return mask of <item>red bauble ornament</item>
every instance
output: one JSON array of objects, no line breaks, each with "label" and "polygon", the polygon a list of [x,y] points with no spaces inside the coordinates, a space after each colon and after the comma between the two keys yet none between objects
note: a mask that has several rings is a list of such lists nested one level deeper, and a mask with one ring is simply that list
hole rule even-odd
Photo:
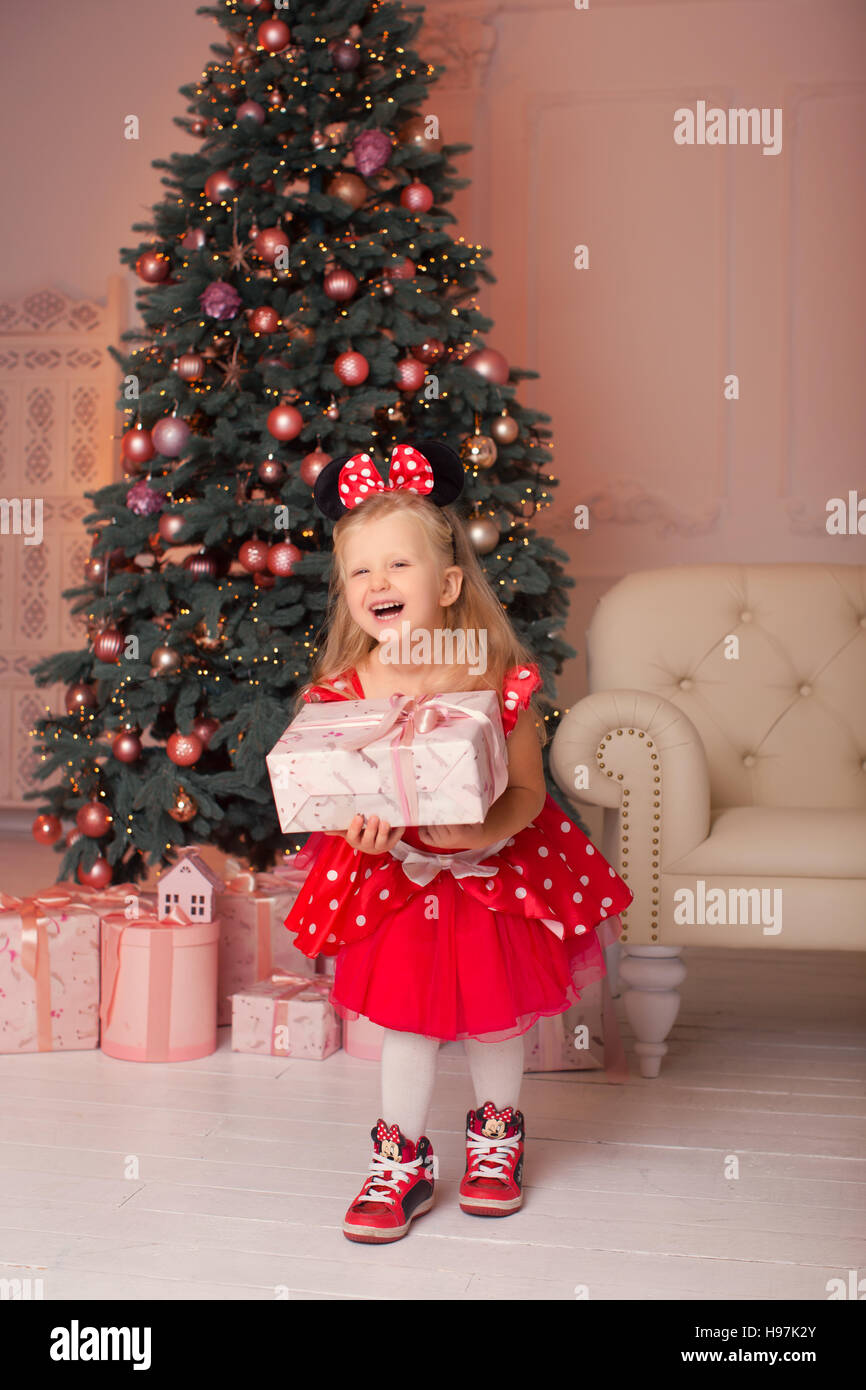
[{"label": "red bauble ornament", "polygon": [[85,683],[76,683],[67,688],[65,695],[65,706],[68,714],[80,713],[85,710],[95,708],[97,704],[96,694],[93,688]]},{"label": "red bauble ornament", "polygon": [[218,731],[220,727],[220,721],[213,717],[198,716],[194,721],[192,727],[192,733],[200,739],[204,747],[207,748],[214,733]]},{"label": "red bauble ornament", "polygon": [[400,197],[400,203],[406,209],[416,213],[426,213],[433,204],[434,196],[429,186],[415,178],[411,183],[403,188]]},{"label": "red bauble ornament", "polygon": [[258,44],[268,52],[272,54],[278,53],[288,47],[291,41],[291,35],[288,26],[282,21],[278,19],[270,19],[259,25],[256,36]]},{"label": "red bauble ornament", "polygon": [[415,358],[428,365],[433,365],[443,357],[446,351],[445,344],[440,340],[433,338],[429,338],[418,344],[411,347],[410,351]]},{"label": "red bauble ornament", "polygon": [[296,408],[288,404],[281,404],[270,411],[267,418],[267,427],[272,436],[283,442],[290,441],[299,435],[304,426],[303,417]]},{"label": "red bauble ornament", "polygon": [[267,559],[268,570],[274,575],[287,576],[292,574],[294,564],[302,558],[302,552],[290,542],[282,542],[274,545],[269,548]]},{"label": "red bauble ornament", "polygon": [[275,262],[281,250],[288,252],[290,248],[290,244],[288,236],[284,229],[278,226],[273,226],[264,229],[258,233],[254,239],[253,248],[256,255],[262,260],[271,265]]},{"label": "red bauble ornament", "polygon": [[167,416],[157,421],[152,428],[151,433],[153,444],[158,452],[165,457],[174,458],[180,457],[187,445],[191,432],[189,425],[182,419],[175,416]]},{"label": "red bauble ornament", "polygon": [[206,551],[200,551],[199,553],[188,555],[183,562],[183,568],[188,571],[195,580],[212,579],[216,577],[218,570],[218,562],[214,555]]},{"label": "red bauble ornament", "polygon": [[[260,125],[264,123],[266,113],[264,108],[258,102],[251,100],[246,100],[238,106],[236,116],[239,121],[245,119],[250,120]],[[237,60],[239,50],[235,49],[235,57]]]},{"label": "red bauble ornament", "polygon": [[98,838],[107,832],[112,822],[111,813],[102,801],[92,800],[80,808],[76,815],[76,826],[82,834],[91,838]]},{"label": "red bauble ornament", "polygon": [[339,355],[334,363],[333,369],[335,374],[342,383],[348,386],[353,386],[361,384],[366,380],[369,374],[369,364],[367,360],[362,354],[352,351],[348,351]]},{"label": "red bauble ornament", "polygon": [[99,890],[104,889],[112,880],[112,870],[107,860],[101,857],[97,857],[93,864],[87,870],[80,864],[76,873],[78,882],[83,886]]},{"label": "red bauble ornament", "polygon": [[257,470],[258,476],[262,481],[271,486],[277,485],[282,479],[284,475],[284,465],[278,460],[270,458],[259,463]]},{"label": "red bauble ornament", "polygon": [[357,68],[361,60],[361,55],[359,50],[350,39],[337,40],[333,45],[329,45],[334,66],[338,71],[351,71]]},{"label": "red bauble ornament", "polygon": [[340,267],[328,273],[324,281],[324,293],[334,301],[341,302],[351,299],[357,290],[359,282],[355,276],[350,270]]},{"label": "red bauble ornament", "polygon": [[382,274],[386,279],[407,280],[411,279],[415,276],[417,268],[416,263],[407,257],[398,263],[396,262],[384,268]]},{"label": "red bauble ornament", "polygon": [[166,751],[169,758],[176,766],[191,766],[197,762],[203,751],[204,746],[201,738],[194,734],[184,734],[177,732],[169,737],[166,747]]},{"label": "red bauble ornament", "polygon": [[204,185],[204,194],[210,202],[216,204],[229,199],[232,193],[236,192],[239,184],[224,170],[219,170],[210,175]]},{"label": "red bauble ornament", "polygon": [[507,383],[510,369],[507,359],[495,349],[485,348],[470,353],[463,361],[462,365],[470,368],[492,383],[502,385]]},{"label": "red bauble ornament", "polygon": [[245,570],[250,573],[267,570],[268,564],[268,558],[269,546],[267,542],[252,539],[245,542],[240,548],[238,554],[239,561]]},{"label": "red bauble ornament", "polygon": [[331,456],[317,448],[307,454],[301,462],[299,472],[301,480],[308,486],[312,488],[320,472],[331,461]]},{"label": "red bauble ornament", "polygon": [[117,734],[111,744],[113,757],[124,764],[134,763],[142,754],[142,744],[137,735],[128,730],[124,730]]},{"label": "red bauble ornament", "polygon": [[143,281],[150,284],[155,284],[166,280],[170,272],[170,259],[165,253],[149,251],[142,254],[136,261],[136,272]]},{"label": "red bauble ornament", "polygon": [[62,833],[62,828],[60,820],[52,814],[40,814],[33,822],[31,827],[32,835],[37,842],[43,845],[52,845],[59,839]]},{"label": "red bauble ornament", "polygon": [[189,228],[181,240],[181,246],[184,250],[189,252],[201,249],[204,247],[206,240],[205,233],[203,229],[199,227]]},{"label": "red bauble ornament", "polygon": [[93,647],[95,656],[103,662],[116,663],[123,647],[123,635],[118,629],[109,627],[100,632],[94,640]]},{"label": "red bauble ornament", "polygon": [[85,562],[84,571],[84,576],[88,581],[102,583],[106,574],[107,566],[106,556],[103,555],[99,556],[92,556]]},{"label": "red bauble ornament", "polygon": [[121,441],[121,450],[122,456],[128,463],[140,466],[154,458],[155,450],[150,431],[137,426],[124,434]]},{"label": "red bauble ornament", "polygon": [[397,375],[397,385],[401,391],[412,392],[418,391],[423,384],[426,376],[426,369],[423,363],[419,362],[414,356],[409,356],[398,361],[396,365]]},{"label": "red bauble ornament", "polygon": [[268,334],[275,332],[280,325],[281,321],[278,312],[270,306],[261,306],[251,311],[249,318],[249,326],[252,331],[257,333]]}]

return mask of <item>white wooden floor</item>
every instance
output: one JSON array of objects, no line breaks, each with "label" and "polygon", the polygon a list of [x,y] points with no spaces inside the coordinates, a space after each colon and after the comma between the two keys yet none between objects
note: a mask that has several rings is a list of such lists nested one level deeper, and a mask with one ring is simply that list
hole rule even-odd
[{"label": "white wooden floor", "polygon": [[[659,1079],[638,1076],[621,1005],[617,1004],[632,1075],[626,1086],[607,1085],[602,1072],[526,1075],[521,1098],[527,1129],[525,1206],[509,1218],[487,1220],[462,1214],[455,1197],[464,1162],[463,1122],[473,1098],[461,1043],[443,1045],[428,1131],[441,1161],[436,1203],[403,1240],[380,1249],[349,1243],[340,1223],[368,1168],[371,1127],[380,1113],[378,1065],[338,1053],[320,1064],[231,1053],[229,1029],[221,1029],[218,1053],[195,1063],[125,1064],[97,1051],[0,1057],[0,1278],[42,1278],[45,1298],[200,1299],[336,1299],[573,1300],[582,1285],[591,1300],[782,1299],[827,1300],[826,1282],[864,1269],[866,1166],[864,1086],[864,956],[841,953],[727,951],[696,947],[689,951],[683,1005]],[[725,1176],[733,1155],[739,1162],[739,1177]]]}]

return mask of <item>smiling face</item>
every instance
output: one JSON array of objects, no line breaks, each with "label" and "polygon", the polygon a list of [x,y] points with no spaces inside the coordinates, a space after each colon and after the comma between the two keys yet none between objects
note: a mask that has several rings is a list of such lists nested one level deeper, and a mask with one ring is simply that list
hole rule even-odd
[{"label": "smiling face", "polygon": [[[358,527],[346,537],[343,559],[345,570],[344,592],[351,616],[362,629],[380,642],[387,636],[400,633],[402,623],[409,621],[411,632],[421,628],[431,632],[444,626],[444,610],[457,599],[462,583],[462,572],[458,566],[449,566],[441,573],[422,526],[416,518],[404,513],[372,520]],[[374,609],[383,609],[379,617]]]}]

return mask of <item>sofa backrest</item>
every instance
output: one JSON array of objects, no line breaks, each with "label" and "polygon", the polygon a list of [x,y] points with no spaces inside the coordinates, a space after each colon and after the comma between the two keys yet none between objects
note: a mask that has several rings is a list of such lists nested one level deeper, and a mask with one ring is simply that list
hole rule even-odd
[{"label": "sofa backrest", "polygon": [[676,566],[632,573],[614,585],[600,600],[587,633],[589,690],[636,689],[661,695],[686,714],[701,734],[709,765],[712,808],[743,805],[866,808],[866,565],[720,563]]}]

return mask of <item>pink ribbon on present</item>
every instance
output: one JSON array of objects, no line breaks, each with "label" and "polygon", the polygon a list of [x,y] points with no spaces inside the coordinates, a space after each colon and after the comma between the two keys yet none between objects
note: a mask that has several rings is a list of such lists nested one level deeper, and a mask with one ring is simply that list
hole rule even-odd
[{"label": "pink ribbon on present", "polygon": [[[495,765],[496,744],[493,723],[483,711],[464,708],[459,702],[443,698],[439,693],[417,696],[394,694],[389,698],[389,707],[373,725],[368,725],[372,715],[358,715],[340,721],[338,738],[344,728],[360,726],[364,731],[355,737],[343,740],[340,746],[351,751],[358,751],[369,762],[374,762],[364,751],[372,744],[388,737],[394,775],[405,825],[417,825],[419,820],[417,793],[415,784],[413,746],[415,734],[426,734],[437,728],[469,719],[478,724],[482,731],[491,767]],[[333,728],[333,718],[305,720],[303,728]]]},{"label": "pink ribbon on present", "polygon": [[272,971],[270,975],[270,983],[287,985],[285,989],[274,1000],[274,1011],[271,1032],[271,1054],[282,1056],[290,1055],[290,1047],[277,1047],[277,1029],[283,1027],[289,1030],[288,1002],[305,988],[312,988],[323,996],[330,994],[332,981],[319,976],[306,977],[288,972]]},{"label": "pink ribbon on present", "polygon": [[[34,979],[38,1051],[52,1051],[50,961],[48,948],[49,924],[53,919],[53,909],[70,906],[89,907],[88,903],[75,899],[65,889],[53,890],[27,897],[20,897],[0,892],[0,910],[17,912],[21,917],[22,924],[21,947],[21,962],[24,969]],[[58,926],[55,935],[60,935]]]},{"label": "pink ribbon on present", "polygon": [[[151,956],[149,976],[146,1033],[146,1048],[151,1061],[167,1060],[169,1051],[173,963],[175,936],[171,931],[154,931],[150,942]],[[162,920],[149,915],[131,919],[115,931],[109,931],[105,937],[105,967],[99,1013],[103,1028],[109,1027],[112,1018],[119,975],[122,941],[128,928],[157,928],[191,924],[192,920],[180,906],[175,904]]]}]

